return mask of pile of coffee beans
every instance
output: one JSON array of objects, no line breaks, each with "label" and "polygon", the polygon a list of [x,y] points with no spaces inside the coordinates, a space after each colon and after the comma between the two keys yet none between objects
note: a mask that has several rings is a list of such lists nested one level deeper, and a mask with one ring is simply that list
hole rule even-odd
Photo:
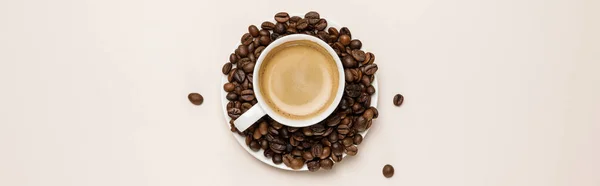
[{"label": "pile of coffee beans", "polygon": [[[361,133],[372,127],[373,119],[378,118],[378,110],[371,106],[371,97],[376,89],[372,86],[378,67],[374,62],[375,58],[374,54],[361,50],[362,42],[357,39],[353,39],[350,30],[345,27],[339,29],[327,26],[327,20],[320,17],[319,13],[312,11],[305,14],[304,17],[292,16],[285,12],[278,13],[274,16],[275,22],[265,21],[258,27],[252,24],[248,28],[248,33],[242,34],[241,43],[229,57],[229,62],[223,66],[222,73],[226,75],[229,81],[222,86],[227,93],[227,113],[232,119],[230,123],[231,130],[245,137],[246,145],[253,151],[264,150],[264,156],[272,159],[273,163],[278,164],[282,163],[293,169],[300,169],[306,164],[309,170],[314,172],[320,169],[330,170],[335,163],[342,161],[344,153],[354,157],[358,152],[358,146],[363,140]],[[337,108],[327,119],[309,127],[298,128],[285,126],[267,116],[262,118],[245,131],[238,131],[232,122],[257,103],[253,90],[252,75],[256,61],[266,47],[272,42],[280,38],[292,34],[307,34],[318,38],[329,44],[335,51],[341,60],[345,70],[345,93]]]}]

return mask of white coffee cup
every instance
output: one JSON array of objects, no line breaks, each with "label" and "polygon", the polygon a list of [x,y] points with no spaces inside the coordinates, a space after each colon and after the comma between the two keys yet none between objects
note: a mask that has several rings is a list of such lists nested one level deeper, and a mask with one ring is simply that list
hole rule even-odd
[{"label": "white coffee cup", "polygon": [[[262,51],[262,55],[257,60],[254,69],[252,83],[253,81],[254,92],[257,102],[254,106],[247,111],[234,121],[234,124],[239,131],[243,131],[253,124],[265,115],[269,115],[273,119],[281,124],[293,127],[306,127],[317,123],[328,117],[337,107],[344,93],[345,78],[344,71],[341,61],[334,50],[326,43],[318,38],[313,36],[302,34],[295,34],[293,35],[289,35],[278,39],[274,41]],[[337,86],[335,97],[332,103],[326,107],[324,111],[319,114],[309,118],[303,119],[291,119],[281,115],[274,111],[266,102],[262,95],[262,91],[259,84],[259,76],[262,63],[269,52],[274,48],[285,43],[300,40],[305,40],[313,42],[326,49],[335,61],[338,72],[339,80]]]}]

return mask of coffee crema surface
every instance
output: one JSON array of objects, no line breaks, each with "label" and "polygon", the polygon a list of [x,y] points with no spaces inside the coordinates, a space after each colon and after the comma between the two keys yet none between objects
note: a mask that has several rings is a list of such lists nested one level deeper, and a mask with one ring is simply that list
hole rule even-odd
[{"label": "coffee crema surface", "polygon": [[340,81],[336,63],[327,50],[316,43],[306,40],[289,41],[274,48],[269,52],[263,61],[258,79],[259,86],[261,87],[261,93],[268,105],[278,114],[291,119],[304,119],[312,117],[325,111],[329,105],[333,103],[337,90],[337,86]]}]

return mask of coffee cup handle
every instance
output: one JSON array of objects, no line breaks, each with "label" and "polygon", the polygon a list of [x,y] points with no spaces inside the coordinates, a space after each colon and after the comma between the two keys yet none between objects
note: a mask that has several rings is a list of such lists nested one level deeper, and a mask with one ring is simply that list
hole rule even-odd
[{"label": "coffee cup handle", "polygon": [[235,127],[240,131],[244,131],[261,118],[266,115],[266,113],[262,107],[261,108],[259,104],[256,104],[253,106],[243,114],[237,118],[234,122]]}]

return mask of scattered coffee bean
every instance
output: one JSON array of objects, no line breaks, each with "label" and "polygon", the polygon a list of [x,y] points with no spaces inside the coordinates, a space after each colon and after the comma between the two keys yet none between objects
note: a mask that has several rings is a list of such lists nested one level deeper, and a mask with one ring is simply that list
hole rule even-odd
[{"label": "scattered coffee bean", "polygon": [[279,23],[283,23],[287,22],[290,18],[288,13],[286,12],[281,12],[277,13],[274,17],[274,19]]},{"label": "scattered coffee bean", "polygon": [[353,145],[354,141],[353,142],[353,138],[344,138],[346,139],[342,140],[342,144],[347,147],[348,146]]},{"label": "scattered coffee bean", "polygon": [[225,85],[224,83],[223,89],[224,87],[224,91],[228,92],[232,92],[235,88],[235,85],[232,83],[226,83]]},{"label": "scattered coffee bean", "polygon": [[367,92],[369,95],[373,95],[374,94],[376,90],[375,89],[372,85],[369,85],[369,87],[367,87]]},{"label": "scattered coffee bean", "polygon": [[339,32],[340,35],[348,35],[350,37],[352,36],[350,30],[346,27],[342,27]]},{"label": "scattered coffee bean", "polygon": [[403,95],[399,94],[397,94],[394,96],[393,103],[395,106],[399,106],[403,103],[403,99],[404,99]]},{"label": "scattered coffee bean", "polygon": [[259,39],[261,45],[266,46],[271,42],[271,40],[270,36],[264,36],[264,35],[260,37],[260,41]]},{"label": "scattered coffee bean", "polygon": [[248,30],[251,36],[253,37],[257,37],[259,36],[259,32],[258,28],[254,25],[250,25],[248,28]]},{"label": "scattered coffee bean", "polygon": [[356,66],[357,66],[357,62],[355,60],[352,56],[345,56],[344,58],[343,56],[342,63],[345,68],[352,68]]},{"label": "scattered coffee bean", "polygon": [[230,71],[232,67],[232,63],[226,63],[222,68],[222,73],[226,75],[229,74]]},{"label": "scattered coffee bean", "polygon": [[294,158],[290,163],[290,168],[297,170],[302,168],[304,165],[304,160],[301,158]]},{"label": "scattered coffee bean", "polygon": [[252,73],[254,69],[255,65],[255,63],[253,62],[250,62],[246,63],[242,66],[242,70],[246,73]]},{"label": "scattered coffee bean", "polygon": [[387,178],[391,178],[394,174],[394,170],[393,166],[392,166],[388,164],[386,164],[383,168],[382,172],[385,177]]},{"label": "scattered coffee bean", "polygon": [[304,30],[304,29],[308,28],[308,24],[309,24],[307,20],[305,19],[301,19],[297,22],[296,27],[296,29],[300,30]]},{"label": "scattered coffee bean", "polygon": [[297,16],[292,16],[289,20],[289,22],[297,22],[301,19],[303,19],[301,17]]},{"label": "scattered coffee bean", "polygon": [[247,56],[249,52],[247,46],[243,45],[239,45],[238,48],[238,53],[235,53],[238,55],[242,57],[246,57]]},{"label": "scattered coffee bean", "polygon": [[237,100],[238,96],[238,95],[233,92],[229,92],[226,97],[227,99],[228,100],[233,101]]},{"label": "scattered coffee bean", "polygon": [[247,46],[248,45],[251,43],[252,43],[253,38],[251,34],[249,33],[247,33],[243,35],[241,39],[241,42],[242,44]]},{"label": "scattered coffee bean", "polygon": [[272,159],[273,163],[279,165],[277,164],[281,164],[283,160],[282,159],[282,155],[280,154],[275,154]]},{"label": "scattered coffee bean", "polygon": [[190,93],[189,95],[188,93],[188,98],[191,103],[195,105],[200,105],[202,104],[204,99],[203,100],[203,96],[197,93]]},{"label": "scattered coffee bean", "polygon": [[364,72],[362,72],[368,75],[372,75],[375,74],[375,73],[378,69],[377,64],[369,64],[365,66],[364,67]]},{"label": "scattered coffee bean", "polygon": [[363,62],[364,61],[366,56],[364,51],[356,49],[351,51],[352,56],[355,60],[359,62]]},{"label": "scattered coffee bean", "polygon": [[311,24],[316,24],[318,21],[319,23],[320,17],[319,13],[318,13],[314,11],[311,11],[305,14],[305,19],[307,19],[310,25]]},{"label": "scattered coffee bean", "polygon": [[251,101],[255,98],[253,90],[243,90],[241,93],[240,98],[245,101]]},{"label": "scattered coffee bean", "polygon": [[233,77],[233,79],[237,82],[239,83],[243,83],[246,77],[245,73],[242,69],[238,69],[234,72]]}]

